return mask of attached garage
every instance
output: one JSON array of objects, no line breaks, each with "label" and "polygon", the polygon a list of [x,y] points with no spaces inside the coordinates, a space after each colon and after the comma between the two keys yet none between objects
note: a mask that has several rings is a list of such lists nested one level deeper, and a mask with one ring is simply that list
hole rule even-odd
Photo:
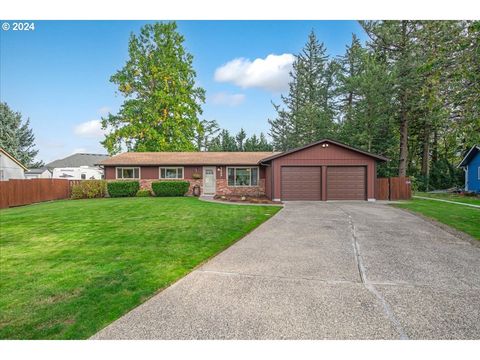
[{"label": "attached garage", "polygon": [[306,167],[294,166],[286,166],[281,168],[281,187],[282,199],[287,200],[321,200],[321,167],[317,166]]},{"label": "attached garage", "polygon": [[327,169],[327,194],[326,196],[327,200],[366,200],[367,192],[366,167],[362,166],[329,166]]},{"label": "attached garage", "polygon": [[301,200],[374,200],[376,172],[376,164],[380,161],[388,161],[385,157],[377,155],[328,139],[324,140],[299,148],[274,155],[261,161],[259,165],[268,167],[266,182],[266,195],[272,199],[288,201]]}]

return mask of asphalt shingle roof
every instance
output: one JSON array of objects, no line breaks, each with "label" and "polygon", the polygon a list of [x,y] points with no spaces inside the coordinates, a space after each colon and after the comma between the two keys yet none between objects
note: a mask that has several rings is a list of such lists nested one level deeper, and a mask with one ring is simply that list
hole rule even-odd
[{"label": "asphalt shingle roof", "polygon": [[104,160],[109,158],[109,156],[104,154],[77,153],[62,159],[56,160],[45,165],[48,168],[75,167],[85,166],[94,167],[99,163]]},{"label": "asphalt shingle roof", "polygon": [[275,152],[127,152],[108,158],[98,163],[101,165],[107,165],[111,166],[118,165],[143,165],[147,166],[164,165],[256,165],[263,159],[278,153]]}]

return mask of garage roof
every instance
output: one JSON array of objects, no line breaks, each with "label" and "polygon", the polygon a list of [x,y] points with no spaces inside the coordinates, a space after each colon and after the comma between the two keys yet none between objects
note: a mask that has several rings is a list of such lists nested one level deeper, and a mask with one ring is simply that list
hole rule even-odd
[{"label": "garage roof", "polygon": [[300,147],[291,150],[276,154],[261,160],[261,163],[268,162],[274,159],[309,148],[326,142],[357,152],[376,159],[380,161],[388,161],[389,159],[383,156],[378,155],[362,150],[358,149],[331,139],[326,138],[319,141]]}]

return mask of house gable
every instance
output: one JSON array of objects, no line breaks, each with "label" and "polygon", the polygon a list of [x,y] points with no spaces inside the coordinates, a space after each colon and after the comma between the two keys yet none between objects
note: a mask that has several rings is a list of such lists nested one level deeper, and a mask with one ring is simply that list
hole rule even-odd
[{"label": "house gable", "polygon": [[326,159],[338,159],[343,157],[345,159],[373,159],[381,161],[387,161],[388,159],[382,156],[370,153],[330,139],[324,139],[317,142],[281,153],[272,156],[261,160],[261,163],[266,163],[279,158],[294,159]]}]

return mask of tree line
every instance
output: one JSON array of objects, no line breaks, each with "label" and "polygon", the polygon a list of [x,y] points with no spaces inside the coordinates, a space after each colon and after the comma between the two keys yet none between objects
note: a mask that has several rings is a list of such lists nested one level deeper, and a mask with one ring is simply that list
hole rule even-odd
[{"label": "tree line", "polygon": [[330,137],[362,149],[387,156],[391,161],[379,166],[379,176],[413,176],[419,189],[445,188],[463,184],[463,172],[455,167],[470,146],[480,143],[480,21],[360,21],[361,25],[369,38],[364,45],[354,34],[342,57],[331,58],[327,54],[327,50],[313,32],[293,65],[288,95],[282,96],[282,104],[275,104],[276,118],[268,120],[271,128],[270,132],[275,150],[287,150],[326,137]]}]

